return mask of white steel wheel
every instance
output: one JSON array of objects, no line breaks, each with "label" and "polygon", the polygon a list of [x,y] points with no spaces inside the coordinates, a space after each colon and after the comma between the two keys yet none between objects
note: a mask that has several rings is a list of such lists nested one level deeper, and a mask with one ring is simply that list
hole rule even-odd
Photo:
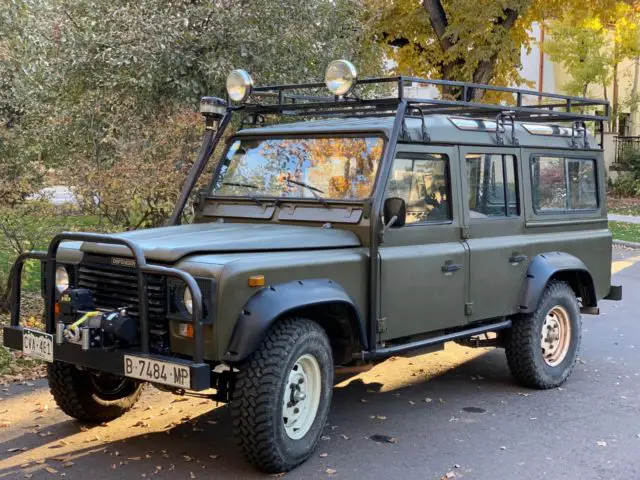
[{"label": "white steel wheel", "polygon": [[571,324],[567,310],[560,305],[556,305],[547,313],[542,325],[541,338],[541,346],[544,360],[546,364],[552,367],[559,365],[566,357],[571,341]]},{"label": "white steel wheel", "polygon": [[516,316],[512,320],[512,326],[505,338],[505,351],[510,370],[519,383],[530,388],[546,389],[560,386],[568,379],[575,365],[581,342],[581,320],[579,303],[571,286],[565,282],[553,281],[547,285],[534,312]]},{"label": "white steel wheel", "polygon": [[315,357],[310,354],[304,354],[298,358],[289,373],[288,380],[285,384],[284,389],[282,412],[283,426],[288,437],[294,440],[304,437],[314,423],[320,402],[322,383],[322,376],[319,364]]},{"label": "white steel wheel", "polygon": [[234,435],[245,457],[253,464],[267,473],[279,473],[289,471],[306,460],[313,452],[321,436],[328,417],[331,402],[334,372],[331,344],[324,329],[317,323],[305,318],[293,317],[280,320],[273,325],[260,345],[247,359],[237,366],[238,370],[231,406]]}]

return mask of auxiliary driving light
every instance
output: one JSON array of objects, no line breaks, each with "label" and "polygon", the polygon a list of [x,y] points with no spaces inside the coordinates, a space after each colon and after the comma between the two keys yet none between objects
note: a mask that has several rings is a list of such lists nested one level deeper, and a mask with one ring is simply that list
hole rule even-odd
[{"label": "auxiliary driving light", "polygon": [[354,65],[350,62],[346,60],[335,60],[330,63],[325,74],[325,83],[328,89],[337,96],[344,96],[351,92],[357,81],[357,71]]},{"label": "auxiliary driving light", "polygon": [[224,116],[227,110],[227,102],[221,98],[215,97],[202,97],[200,103],[200,113],[205,116],[209,116],[213,117],[220,118]]},{"label": "auxiliary driving light", "polygon": [[69,286],[69,276],[67,271],[65,267],[59,266],[56,270],[55,281],[55,285],[57,289],[60,293],[64,292]]},{"label": "auxiliary driving light", "polygon": [[253,81],[249,73],[241,69],[236,69],[231,72],[227,78],[226,85],[228,95],[231,100],[235,102],[243,102],[250,96],[253,85]]}]

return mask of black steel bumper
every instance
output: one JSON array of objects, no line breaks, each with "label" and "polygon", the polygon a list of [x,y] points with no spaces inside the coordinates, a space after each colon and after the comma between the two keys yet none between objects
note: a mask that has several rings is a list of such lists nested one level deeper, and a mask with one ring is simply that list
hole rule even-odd
[{"label": "black steel bumper", "polygon": [[[210,366],[204,362],[204,326],[202,293],[194,277],[180,269],[156,265],[148,265],[143,252],[139,245],[129,240],[101,234],[65,232],[57,235],[51,242],[47,251],[36,251],[24,253],[18,257],[12,269],[11,310],[11,319],[10,326],[4,328],[4,346],[21,351],[23,339],[20,323],[20,307],[21,275],[25,261],[32,259],[44,261],[45,273],[45,332],[55,336],[55,313],[56,292],[55,279],[57,250],[63,241],[77,241],[126,246],[132,254],[136,264],[139,300],[140,348],[110,350],[95,348],[84,350],[78,345],[69,343],[55,344],[53,354],[55,360],[71,363],[75,365],[124,376],[124,355],[128,354],[147,357],[151,359],[178,364],[189,368],[191,376],[191,389],[198,391],[211,388]],[[194,343],[192,360],[166,356],[154,355],[149,352],[150,338],[146,278],[148,274],[168,276],[182,280],[190,290],[193,301],[192,321],[194,334],[192,339]]]},{"label": "black steel bumper", "polygon": [[[92,349],[84,352],[79,345],[69,343],[59,344],[54,344],[54,360],[65,362],[81,367],[110,373],[116,375],[124,376],[124,355],[128,354],[145,357],[155,360],[168,362],[189,368],[190,374],[190,389],[196,391],[206,390],[211,387],[210,373],[211,367],[207,364],[196,364],[191,361],[178,358],[148,354],[144,355],[138,350],[112,350]],[[21,326],[3,327],[3,342],[6,347],[21,351],[23,344],[23,330]]]}]

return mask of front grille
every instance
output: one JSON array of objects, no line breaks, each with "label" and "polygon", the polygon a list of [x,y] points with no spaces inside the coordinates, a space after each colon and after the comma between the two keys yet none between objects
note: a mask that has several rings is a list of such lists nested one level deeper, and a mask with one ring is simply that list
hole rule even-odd
[{"label": "front grille", "polygon": [[[96,307],[100,309],[111,310],[119,308],[126,308],[129,316],[139,319],[139,305],[137,275],[137,271],[133,268],[91,263],[93,264],[79,264],[77,284],[77,288],[86,288],[92,291]],[[151,328],[166,327],[166,278],[161,276],[147,275],[149,320]]]}]

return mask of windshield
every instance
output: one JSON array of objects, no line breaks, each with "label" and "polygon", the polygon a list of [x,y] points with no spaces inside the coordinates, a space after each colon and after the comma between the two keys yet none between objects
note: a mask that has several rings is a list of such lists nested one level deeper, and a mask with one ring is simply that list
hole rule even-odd
[{"label": "windshield", "polygon": [[356,200],[370,197],[384,143],[381,137],[335,137],[331,138],[259,139],[238,139],[233,142],[222,162],[220,173],[210,193],[225,196],[324,198],[342,200]]}]

